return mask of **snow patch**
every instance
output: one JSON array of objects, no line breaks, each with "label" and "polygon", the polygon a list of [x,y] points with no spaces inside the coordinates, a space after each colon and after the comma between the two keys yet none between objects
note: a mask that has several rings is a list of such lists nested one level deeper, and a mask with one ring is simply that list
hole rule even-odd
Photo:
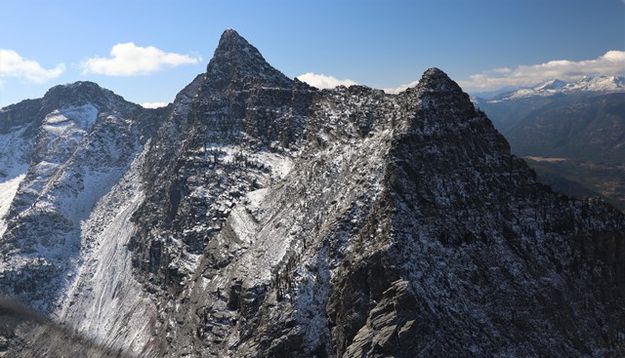
[{"label": "snow patch", "polygon": [[53,128],[58,125],[63,126],[72,124],[84,130],[89,130],[95,123],[97,118],[98,112],[97,108],[91,104],[87,104],[80,106],[68,107],[63,109],[55,110],[47,115],[44,120],[44,128]]},{"label": "snow patch", "polygon": [[10,132],[5,134],[0,134],[0,230],[0,238],[6,229],[6,215],[16,194],[20,184],[23,180],[28,169],[27,158],[27,153],[31,150],[29,141],[23,137],[24,132],[28,129],[28,126],[17,128]]},{"label": "snow patch", "polygon": [[25,177],[24,172],[10,179],[0,183],[0,238],[4,233],[6,226],[5,217],[9,209],[13,199],[18,189],[19,185]]},{"label": "snow patch", "polygon": [[287,175],[293,168],[293,163],[291,159],[287,156],[272,152],[259,152],[253,157],[262,163],[271,168],[272,175],[278,179],[284,179]]}]

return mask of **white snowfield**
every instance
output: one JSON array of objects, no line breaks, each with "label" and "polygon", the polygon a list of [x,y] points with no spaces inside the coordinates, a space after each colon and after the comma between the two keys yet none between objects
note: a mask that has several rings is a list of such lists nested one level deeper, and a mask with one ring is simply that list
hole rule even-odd
[{"label": "white snowfield", "polygon": [[6,224],[5,217],[8,211],[20,184],[24,178],[29,165],[25,161],[30,144],[27,140],[22,137],[27,127],[25,126],[13,130],[6,134],[0,134],[0,239],[6,228]]},{"label": "white snowfield", "polygon": [[24,172],[12,178],[1,182],[0,183],[0,237],[2,236],[6,228],[6,224],[4,218],[8,211],[11,203],[18,189],[19,185],[25,176]]},{"label": "white snowfield", "polygon": [[91,130],[97,119],[98,111],[92,104],[87,104],[82,106],[63,108],[65,109],[56,110],[47,115],[43,122],[43,131],[39,141],[44,143],[47,149],[48,155],[52,159],[64,160],[76,147],[85,135]]}]

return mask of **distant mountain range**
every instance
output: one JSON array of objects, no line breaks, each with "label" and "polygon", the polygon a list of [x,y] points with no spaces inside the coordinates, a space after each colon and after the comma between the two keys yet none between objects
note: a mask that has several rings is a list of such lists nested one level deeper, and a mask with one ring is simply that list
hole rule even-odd
[{"label": "distant mountain range", "polygon": [[548,81],[529,88],[506,92],[489,99],[473,98],[476,105],[487,113],[495,125],[508,140],[514,153],[527,159],[532,166],[544,180],[562,192],[584,196],[593,192],[601,194],[621,209],[625,209],[625,78],[621,76],[598,76],[584,78],[573,83],[556,80]]},{"label": "distant mountain range", "polygon": [[530,87],[511,90],[500,93],[495,92],[495,95],[483,98],[477,100],[480,102],[495,103],[512,100],[517,100],[522,98],[543,97],[566,94],[612,93],[619,92],[625,92],[625,76],[621,75],[616,75],[612,76],[586,76],[579,80],[575,81],[564,81],[557,79],[546,81]]}]

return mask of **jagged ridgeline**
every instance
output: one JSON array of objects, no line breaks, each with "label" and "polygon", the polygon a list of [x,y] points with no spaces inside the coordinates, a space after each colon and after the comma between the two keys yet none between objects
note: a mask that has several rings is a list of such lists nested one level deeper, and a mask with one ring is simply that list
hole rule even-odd
[{"label": "jagged ridgeline", "polygon": [[437,68],[428,69],[416,86],[394,96],[362,85],[322,91],[287,77],[269,65],[255,48],[233,30],[226,30],[207,69],[178,94],[172,105],[160,110],[143,109],[89,82],[54,87],[42,99],[25,101],[0,111],[0,190],[7,199],[1,203],[0,292],[18,298],[82,337],[73,345],[52,331],[55,326],[25,322],[2,334],[0,350],[11,356],[98,354],[95,348],[114,354],[153,357],[228,357],[617,356],[625,355],[625,223],[623,214],[603,202],[574,200],[557,194],[538,182],[526,163],[510,154],[509,145],[454,81]]}]

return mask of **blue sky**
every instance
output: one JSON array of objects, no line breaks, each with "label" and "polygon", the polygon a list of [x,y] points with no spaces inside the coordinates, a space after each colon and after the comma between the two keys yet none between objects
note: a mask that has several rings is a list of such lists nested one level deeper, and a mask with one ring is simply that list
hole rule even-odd
[{"label": "blue sky", "polygon": [[[0,106],[43,95],[48,88],[56,84],[84,80],[94,81],[137,103],[170,101],[196,74],[203,72],[224,29],[233,28],[255,45],[272,65],[292,78],[309,72],[323,74],[379,88],[392,88],[417,80],[425,69],[432,66],[440,67],[467,89],[475,92],[509,84],[510,78],[524,76],[526,83],[544,77],[542,64],[555,60],[567,60],[567,63],[553,63],[567,75],[582,71],[613,72],[619,68],[625,73],[625,4],[620,0],[514,0],[350,1],[344,0],[322,1],[151,1],[137,0],[115,1],[61,1],[6,0],[1,3],[0,20],[0,66]],[[114,45],[134,43],[130,52],[138,56],[151,52],[157,62],[152,72],[131,73],[136,64],[129,64],[126,73],[120,73],[119,66],[125,66],[123,61],[116,65],[106,61]],[[86,62],[99,57],[101,66],[87,70]],[[7,65],[9,58],[15,67]],[[149,45],[157,49],[146,50]]]}]

